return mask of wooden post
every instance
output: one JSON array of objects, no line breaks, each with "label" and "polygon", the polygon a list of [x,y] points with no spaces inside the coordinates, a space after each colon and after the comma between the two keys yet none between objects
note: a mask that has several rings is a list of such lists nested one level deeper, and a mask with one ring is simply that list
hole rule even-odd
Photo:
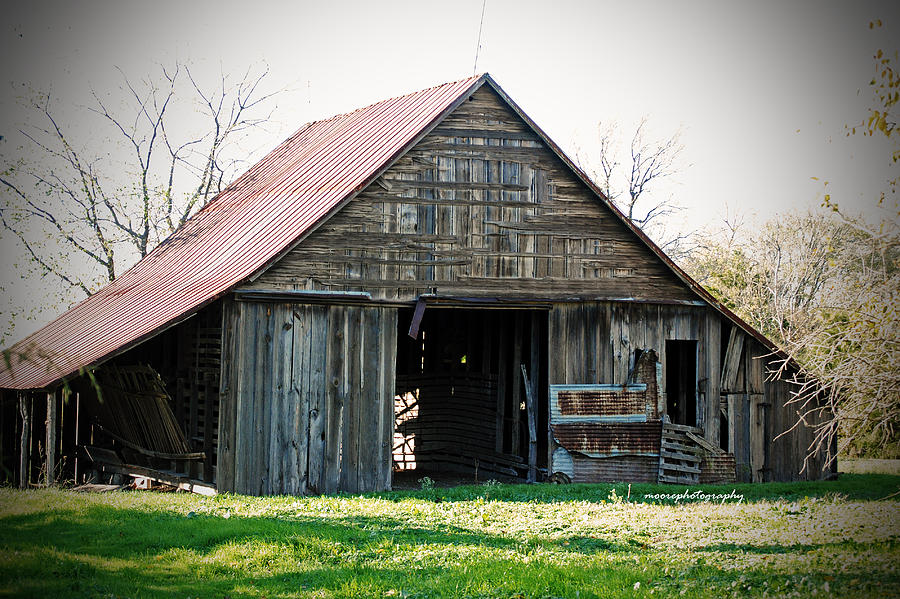
[{"label": "wooden post", "polygon": [[18,404],[20,415],[22,419],[22,428],[20,441],[19,488],[22,489],[27,488],[30,481],[30,474],[29,470],[31,423],[31,412],[29,408],[28,395],[21,391],[18,395]]},{"label": "wooden post", "polygon": [[529,468],[530,482],[535,482],[537,478],[537,434],[538,402],[542,400],[539,392],[540,370],[540,345],[541,341],[540,328],[540,320],[545,314],[539,311],[533,311],[531,315],[531,333],[530,346],[531,362],[530,366],[531,378],[531,405],[528,409],[529,445]]},{"label": "wooden post", "polygon": [[496,453],[503,453],[504,448],[505,426],[506,386],[506,380],[507,346],[506,342],[507,336],[507,328],[506,324],[507,320],[504,314],[499,320],[500,325],[498,345],[498,375],[497,398],[496,421]]},{"label": "wooden post", "polygon": [[47,406],[45,426],[46,435],[45,438],[45,447],[46,455],[45,462],[44,485],[51,486],[55,481],[56,458],[57,422],[57,399],[55,391],[47,393]]},{"label": "wooden post", "polygon": [[524,319],[521,311],[516,310],[514,320],[514,338],[512,368],[513,372],[512,391],[512,406],[510,428],[511,443],[510,450],[510,454],[520,457],[520,426],[521,412],[520,408],[521,398],[521,385],[519,377],[515,375],[515,365],[521,364],[522,350],[523,324]]},{"label": "wooden post", "polygon": [[527,482],[532,483],[536,481],[537,432],[536,431],[535,405],[533,389],[533,385],[529,378],[525,364],[520,365],[526,396],[526,407],[528,427],[529,442],[528,451],[528,467]]},{"label": "wooden post", "polygon": [[481,325],[483,337],[482,340],[482,373],[486,375],[491,375],[492,357],[492,341],[495,331],[490,328],[489,327],[488,319],[482,311],[481,317],[482,321]]},{"label": "wooden post", "polygon": [[75,454],[74,463],[74,479],[76,487],[79,483],[79,466],[78,462],[79,448],[80,403],[80,393],[76,392],[75,397],[76,402],[75,411],[74,449],[75,447],[74,456]]},{"label": "wooden post", "polygon": [[202,451],[205,452],[206,456],[203,462],[201,471],[203,481],[212,481],[212,464],[213,458],[212,445],[213,405],[214,389],[216,389],[216,382],[209,371],[198,369],[198,376],[202,377],[203,383],[202,387],[203,391],[202,402],[204,413]]}]

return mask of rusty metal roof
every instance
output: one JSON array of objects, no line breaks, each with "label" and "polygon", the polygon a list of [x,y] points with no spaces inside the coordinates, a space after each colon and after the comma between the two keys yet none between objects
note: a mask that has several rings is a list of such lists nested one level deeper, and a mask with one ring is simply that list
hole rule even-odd
[{"label": "rusty metal roof", "polygon": [[142,260],[110,284],[9,349],[11,369],[0,360],[0,389],[48,389],[68,377],[122,352],[195,314],[198,310],[271,265],[386,170],[396,160],[477,89],[488,83],[568,167],[693,291],[775,353],[774,344],[734,314],[686,274],[608,200],[600,190],[486,73],[391,99],[345,114],[307,124],[234,182]]},{"label": "rusty metal roof", "polygon": [[105,287],[11,348],[12,368],[0,363],[0,388],[31,389],[51,387],[62,379],[121,352],[186,318],[253,275],[285,253],[305,235],[365,187],[487,79],[483,74],[391,99],[343,115],[307,124],[247,171],[142,260]]}]

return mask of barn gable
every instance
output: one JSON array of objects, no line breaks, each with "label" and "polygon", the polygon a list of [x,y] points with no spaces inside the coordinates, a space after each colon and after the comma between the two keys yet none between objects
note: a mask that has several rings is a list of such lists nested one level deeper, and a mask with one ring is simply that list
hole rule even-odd
[{"label": "barn gable", "polygon": [[497,296],[526,299],[610,299],[689,303],[700,298],[572,170],[490,85],[483,85],[347,205],[243,289],[295,289],[368,292],[376,299],[408,301],[430,292],[442,296]]}]

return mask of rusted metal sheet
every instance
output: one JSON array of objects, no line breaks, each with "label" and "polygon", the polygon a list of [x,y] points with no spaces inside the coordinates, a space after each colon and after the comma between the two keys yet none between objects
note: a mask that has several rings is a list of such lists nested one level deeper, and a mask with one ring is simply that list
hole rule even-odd
[{"label": "rusted metal sheet", "polygon": [[583,421],[581,422],[558,422],[551,425],[553,436],[561,446],[572,452],[576,452],[594,458],[601,458],[628,455],[659,456],[661,436],[661,421],[637,422],[607,422]]},{"label": "rusted metal sheet", "polygon": [[557,423],[579,421],[612,422],[646,422],[655,411],[655,397],[651,402],[647,396],[647,384],[640,383],[629,385],[550,385],[550,403],[551,421]]},{"label": "rusted metal sheet", "polygon": [[573,481],[597,483],[602,482],[619,482],[624,481],[638,483],[656,483],[658,475],[659,459],[654,456],[625,456],[616,458],[596,459],[575,455],[573,459]]},{"label": "rusted metal sheet", "polygon": [[0,364],[0,388],[25,389],[51,387],[62,379],[125,350],[184,319],[271,264],[373,180],[462,101],[489,79],[485,76],[476,76],[384,101],[356,111],[306,125],[229,186],[146,257],[112,283],[11,348],[11,369]]},{"label": "rusted metal sheet", "polygon": [[595,414],[601,417],[608,416],[643,415],[647,405],[645,398],[646,385],[634,385],[608,389],[564,390],[559,390],[557,397],[559,412],[562,416],[572,416],[588,414]]},{"label": "rusted metal sheet", "polygon": [[702,459],[700,466],[699,483],[704,484],[729,483],[735,482],[736,478],[735,460],[734,455],[724,453],[722,454],[705,454]]},{"label": "rusted metal sheet", "polygon": [[[615,481],[654,482],[658,474],[662,425],[661,421],[655,418],[657,401],[654,375],[651,390],[645,382],[628,385],[550,385],[551,433],[558,446],[552,456],[552,471],[565,473],[575,482],[596,482]],[[655,367],[646,371],[655,373]],[[636,371],[638,381],[642,378]]]}]

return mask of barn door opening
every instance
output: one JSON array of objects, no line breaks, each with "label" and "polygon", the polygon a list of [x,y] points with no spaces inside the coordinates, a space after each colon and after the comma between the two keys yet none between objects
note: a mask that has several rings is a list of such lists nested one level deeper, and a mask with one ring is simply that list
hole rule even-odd
[{"label": "barn door opening", "polygon": [[[408,332],[414,309],[404,309],[399,313],[395,397],[396,424],[393,449],[394,488],[417,485],[425,475],[442,482],[463,484],[493,479],[507,481],[535,479],[540,469],[546,469],[548,412],[547,377],[547,310],[450,308],[429,306],[423,314],[416,339],[409,338]],[[523,366],[533,393],[530,404],[522,370]]]},{"label": "barn door opening", "polygon": [[697,340],[666,340],[665,344],[666,358],[666,403],[667,413],[672,423],[693,426],[697,425],[697,366],[698,344]]}]

